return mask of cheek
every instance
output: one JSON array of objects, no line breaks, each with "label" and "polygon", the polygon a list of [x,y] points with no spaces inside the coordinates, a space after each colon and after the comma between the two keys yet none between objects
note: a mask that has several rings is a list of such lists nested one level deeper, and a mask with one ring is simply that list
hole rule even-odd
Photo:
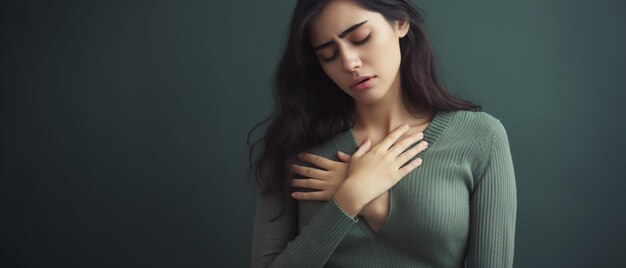
[{"label": "cheek", "polygon": [[340,87],[342,87],[339,80],[341,72],[340,68],[336,64],[332,63],[334,64],[326,64],[322,65],[322,69],[327,76],[336,84]]},{"label": "cheek", "polygon": [[399,59],[399,45],[398,40],[394,40],[393,38],[389,37],[390,38],[379,39],[376,43],[372,44],[372,53],[369,55],[377,55],[372,59],[378,60],[380,63],[391,64]]},{"label": "cheek", "polygon": [[376,44],[376,46],[372,46],[372,52],[370,53],[369,62],[381,74],[387,76],[395,76],[399,68],[401,57],[400,53],[399,44],[397,40],[391,39],[387,39]]}]

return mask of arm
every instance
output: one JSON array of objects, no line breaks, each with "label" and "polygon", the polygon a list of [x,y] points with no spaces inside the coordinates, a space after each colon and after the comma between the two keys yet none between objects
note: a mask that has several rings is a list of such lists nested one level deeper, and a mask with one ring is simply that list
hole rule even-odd
[{"label": "arm", "polygon": [[517,205],[516,196],[515,174],[507,134],[503,125],[498,120],[492,127],[492,137],[484,147],[483,152],[485,156],[482,172],[478,177],[470,201],[470,232],[466,263],[468,268],[479,267],[513,267],[516,209]]},{"label": "arm", "polygon": [[[300,188],[293,192],[293,198],[298,200],[309,201],[327,201],[333,198],[336,192],[348,175],[349,166],[352,155],[337,151],[337,157],[340,162],[307,152],[303,152],[298,158],[299,160],[297,164],[292,164],[291,168],[294,173],[303,177],[291,179],[291,186]],[[378,214],[380,209],[376,205],[383,203],[382,199],[387,197],[383,194],[374,199],[361,210],[358,215],[367,219]],[[307,191],[309,190],[317,190],[315,191]]]},{"label": "arm", "polygon": [[275,220],[270,221],[277,213],[282,201],[279,194],[257,195],[257,206],[252,248],[252,267],[322,267],[351,228],[358,220],[357,215],[365,205],[392,187],[407,174],[421,164],[420,158],[410,161],[421,149],[416,146],[406,149],[423,137],[421,133],[411,135],[397,143],[398,138],[409,129],[408,123],[397,128],[370,151],[371,140],[367,139],[352,156],[348,176],[339,188],[332,199],[326,202],[308,224],[297,235],[297,210],[292,199],[286,205],[287,211]]},{"label": "arm", "polygon": [[295,200],[290,199],[285,212],[273,221],[269,221],[277,216],[280,209],[282,201],[278,193],[263,195],[257,194],[256,214],[252,242],[251,267],[322,267],[351,228],[359,220],[355,218],[350,218],[337,204],[333,199],[329,200],[310,221],[308,225],[302,228],[302,232],[298,235],[298,218]]}]

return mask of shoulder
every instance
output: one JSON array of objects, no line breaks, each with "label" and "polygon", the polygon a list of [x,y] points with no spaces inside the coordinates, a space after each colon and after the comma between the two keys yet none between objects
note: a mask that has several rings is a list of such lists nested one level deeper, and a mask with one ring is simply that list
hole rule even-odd
[{"label": "shoulder", "polygon": [[452,124],[456,129],[461,130],[466,135],[477,138],[483,142],[491,140],[496,135],[506,135],[506,131],[501,121],[497,118],[486,112],[480,111],[474,111],[460,110],[452,112],[454,115]]},{"label": "shoulder", "polygon": [[491,151],[500,147],[508,146],[508,141],[507,132],[501,120],[488,113],[481,111],[472,111],[460,110],[455,112],[451,124],[451,133],[454,133],[452,139],[462,141],[469,146],[475,149],[475,155],[481,162],[491,155]]},{"label": "shoulder", "polygon": [[483,111],[475,111],[459,110],[453,112],[456,123],[460,124],[471,125],[475,125],[479,128],[486,128],[493,127],[500,124],[500,120],[488,113]]},{"label": "shoulder", "polygon": [[492,157],[503,154],[510,155],[509,143],[506,130],[501,120],[488,113],[480,111],[471,111],[462,110],[455,111],[451,125],[453,135],[452,139],[460,142],[471,149],[474,169],[477,175],[484,173],[484,169]]}]

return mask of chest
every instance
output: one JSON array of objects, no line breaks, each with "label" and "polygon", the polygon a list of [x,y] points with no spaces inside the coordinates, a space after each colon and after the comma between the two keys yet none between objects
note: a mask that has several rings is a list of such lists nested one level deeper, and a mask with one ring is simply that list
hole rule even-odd
[{"label": "chest", "polygon": [[[431,256],[436,256],[442,260],[449,259],[451,254],[463,255],[469,238],[470,218],[470,208],[475,169],[475,150],[470,143],[457,143],[441,140],[420,155],[424,160],[422,165],[410,173],[389,190],[389,209],[387,219],[377,232],[364,220],[359,220],[342,241],[337,250],[339,252],[357,252],[366,248],[377,249],[383,247],[392,247],[394,252],[398,254],[405,254]],[[320,209],[324,202],[300,202],[300,227],[306,226],[311,217]],[[376,219],[381,222],[382,217]]]}]

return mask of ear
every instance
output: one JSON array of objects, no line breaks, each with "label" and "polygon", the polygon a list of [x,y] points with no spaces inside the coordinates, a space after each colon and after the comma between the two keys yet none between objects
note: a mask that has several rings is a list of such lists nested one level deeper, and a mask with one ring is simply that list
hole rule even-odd
[{"label": "ear", "polygon": [[395,21],[396,30],[396,34],[397,32],[399,38],[401,38],[405,37],[408,32],[410,28],[410,24],[407,18],[401,20]]}]

